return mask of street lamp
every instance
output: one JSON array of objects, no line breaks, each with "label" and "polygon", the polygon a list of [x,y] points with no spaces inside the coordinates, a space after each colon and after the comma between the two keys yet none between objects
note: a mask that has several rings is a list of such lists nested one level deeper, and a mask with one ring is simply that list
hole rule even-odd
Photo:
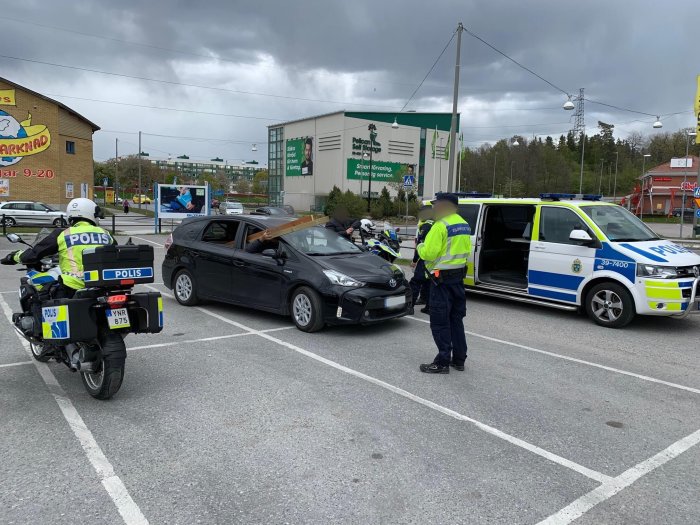
[{"label": "street lamp", "polygon": [[256,144],[252,144],[251,152],[255,152],[259,149],[257,149],[257,145]]},{"label": "street lamp", "polygon": [[569,111],[574,110],[575,108],[575,106],[571,99],[571,95],[568,95],[568,99],[562,106],[563,109]]},{"label": "street lamp", "polygon": [[373,146],[377,133],[375,124],[371,123],[368,126],[369,135],[370,139],[370,151],[369,156],[370,164],[369,162],[368,185],[367,210],[369,213],[371,209],[371,191],[372,173],[373,151]]},{"label": "street lamp", "polygon": [[511,160],[510,169],[510,183],[509,194],[509,198],[512,198],[512,192],[513,176],[513,172],[514,160]]},{"label": "street lamp", "polygon": [[397,117],[395,117],[394,121],[391,126],[393,130],[394,129],[398,129],[399,127],[399,125],[397,121]]},{"label": "street lamp", "polygon": [[[362,156],[364,162],[362,168],[364,169],[366,161],[369,159],[369,154],[365,152]],[[362,198],[363,192],[363,177],[361,174],[360,179],[360,195]]]},{"label": "street lamp", "polygon": [[657,115],[656,120],[653,124],[653,128],[658,129],[663,127],[663,125],[661,121],[659,115],[658,117]]},{"label": "street lamp", "polygon": [[686,135],[686,148],[684,164],[685,169],[684,174],[684,178],[682,188],[682,201],[680,221],[680,227],[679,238],[683,239],[683,230],[685,209],[686,197],[688,166],[689,144],[690,136],[694,137],[698,134],[693,131],[689,131]]}]

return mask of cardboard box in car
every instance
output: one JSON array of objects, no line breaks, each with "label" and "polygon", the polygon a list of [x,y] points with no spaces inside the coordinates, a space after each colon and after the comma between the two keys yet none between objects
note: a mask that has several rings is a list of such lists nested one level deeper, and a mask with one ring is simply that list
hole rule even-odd
[{"label": "cardboard box in car", "polygon": [[153,247],[144,245],[118,245],[114,246],[101,246],[83,251],[84,279],[86,287],[108,287],[129,286],[154,282],[154,260]]}]

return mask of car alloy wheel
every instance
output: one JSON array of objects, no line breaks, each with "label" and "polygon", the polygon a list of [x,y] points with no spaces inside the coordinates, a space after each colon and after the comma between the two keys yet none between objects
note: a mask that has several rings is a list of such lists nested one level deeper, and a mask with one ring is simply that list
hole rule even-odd
[{"label": "car alloy wheel", "polygon": [[311,302],[307,296],[303,294],[298,294],[295,298],[293,304],[293,314],[297,324],[303,327],[307,326],[310,323],[312,314],[312,307]]}]

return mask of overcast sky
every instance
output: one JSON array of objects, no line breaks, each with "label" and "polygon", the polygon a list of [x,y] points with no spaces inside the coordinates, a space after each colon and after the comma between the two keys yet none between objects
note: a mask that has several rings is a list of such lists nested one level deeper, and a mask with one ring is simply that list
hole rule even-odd
[{"label": "overcast sky", "polygon": [[[692,103],[700,65],[693,51],[697,46],[697,0],[586,0],[575,2],[504,0],[372,0],[334,1],[144,0],[23,0],[3,9],[0,55],[171,82],[161,83],[0,57],[0,76],[60,100],[103,128],[95,136],[95,159],[113,158],[115,138],[119,138],[121,154],[137,153],[137,131],[144,131],[143,150],[155,156],[188,154],[192,159],[220,157],[235,162],[254,159],[266,164],[267,124],[340,110],[399,111],[451,37],[458,22],[571,94],[583,86],[589,99],[663,116],[664,132],[693,125]],[[571,113],[560,109],[566,97],[465,33],[463,37],[460,106],[465,143],[472,147],[516,134],[558,136],[571,128]],[[450,111],[456,38],[406,109]],[[598,119],[615,125],[618,137],[636,131],[651,135],[654,118],[586,103],[585,115],[588,132],[594,134]],[[114,102],[201,112],[195,113],[119,105]],[[197,139],[159,138],[153,134]],[[258,152],[251,152],[251,143],[258,143]],[[187,87],[176,83],[215,88]]]}]

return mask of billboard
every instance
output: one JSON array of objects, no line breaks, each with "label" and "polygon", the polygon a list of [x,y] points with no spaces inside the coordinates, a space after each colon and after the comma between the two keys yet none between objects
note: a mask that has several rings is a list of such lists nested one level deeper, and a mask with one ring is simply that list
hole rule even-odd
[{"label": "billboard", "polygon": [[0,179],[0,198],[4,198],[10,196],[9,180],[5,179]]},{"label": "billboard", "polygon": [[289,139],[286,142],[285,157],[285,176],[309,176],[313,175],[313,138],[309,137],[303,137],[305,138]]},{"label": "billboard", "polygon": [[[408,174],[408,166],[414,167],[403,163],[374,160],[372,163],[372,180],[380,182],[403,182],[403,175]],[[361,159],[347,158],[347,180],[360,180],[369,181],[369,160]]]},{"label": "billboard", "polygon": [[181,219],[196,216],[208,215],[209,208],[208,187],[204,186],[178,185],[156,185],[156,210],[157,218],[166,218]]}]

